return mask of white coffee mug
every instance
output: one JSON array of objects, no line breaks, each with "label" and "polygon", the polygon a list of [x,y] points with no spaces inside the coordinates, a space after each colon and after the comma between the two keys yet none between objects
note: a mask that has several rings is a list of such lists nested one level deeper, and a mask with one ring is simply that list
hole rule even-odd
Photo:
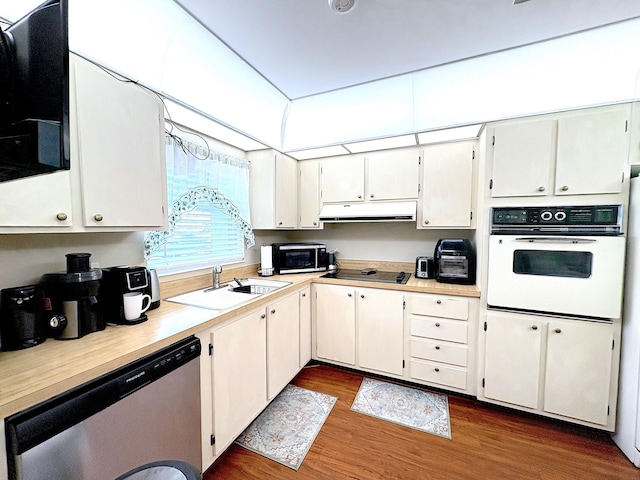
[{"label": "white coffee mug", "polygon": [[[131,321],[139,318],[143,313],[147,311],[151,304],[151,297],[141,292],[129,292],[124,294],[123,295],[124,315],[125,319]],[[146,298],[147,303],[145,307],[143,307]]]}]

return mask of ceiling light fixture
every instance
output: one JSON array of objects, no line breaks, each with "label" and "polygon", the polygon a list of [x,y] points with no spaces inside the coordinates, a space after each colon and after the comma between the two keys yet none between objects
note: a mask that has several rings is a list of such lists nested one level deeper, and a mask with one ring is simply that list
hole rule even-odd
[{"label": "ceiling light fixture", "polygon": [[328,4],[333,11],[337,13],[346,13],[352,9],[355,6],[356,0],[328,0]]}]

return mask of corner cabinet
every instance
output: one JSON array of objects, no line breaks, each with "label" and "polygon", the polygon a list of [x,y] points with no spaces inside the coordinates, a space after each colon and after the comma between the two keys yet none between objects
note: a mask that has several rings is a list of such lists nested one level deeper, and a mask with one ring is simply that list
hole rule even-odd
[{"label": "corner cabinet", "polygon": [[398,291],[352,287],[335,285],[314,285],[315,322],[315,358],[321,360],[387,375],[401,377],[403,373],[404,332],[403,323],[403,293]]},{"label": "corner cabinet", "polygon": [[474,225],[473,214],[475,197],[474,168],[478,146],[477,141],[469,141],[426,146],[423,150],[423,159],[421,169],[421,188],[418,204],[418,215],[417,228],[444,228],[459,227],[470,228]]},{"label": "corner cabinet", "polygon": [[480,337],[484,352],[478,395],[478,399],[609,431],[614,431],[617,397],[617,376],[619,361],[620,329],[617,323],[598,322],[582,320],[560,319],[512,313],[489,311],[486,315]]},{"label": "corner cabinet", "polygon": [[0,232],[9,233],[48,232],[119,231],[167,229],[166,165],[165,160],[163,106],[157,96],[140,86],[107,73],[90,62],[70,54],[70,83],[71,169],[7,182],[0,183]]},{"label": "corner cabinet", "polygon": [[250,202],[252,225],[254,229],[293,229],[297,228],[298,208],[298,176],[297,161],[293,158],[280,153],[274,150],[269,149],[250,152],[246,155],[250,162]]},{"label": "corner cabinet", "polygon": [[616,194],[622,192],[629,154],[631,106],[627,104],[586,110],[580,113],[574,112],[525,121],[500,123],[488,129],[488,140],[493,164],[490,185],[492,197],[544,196],[553,195]]}]

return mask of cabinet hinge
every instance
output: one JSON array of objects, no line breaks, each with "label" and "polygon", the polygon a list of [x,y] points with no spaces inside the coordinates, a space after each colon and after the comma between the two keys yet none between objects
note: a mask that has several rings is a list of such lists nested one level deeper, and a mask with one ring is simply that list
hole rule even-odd
[{"label": "cabinet hinge", "polygon": [[422,165],[421,164],[422,159],[420,155],[418,158],[418,165]]},{"label": "cabinet hinge", "polygon": [[473,220],[473,212],[470,212],[470,220]]},{"label": "cabinet hinge", "polygon": [[421,185],[419,182],[418,187],[418,193],[422,192],[421,191]]},{"label": "cabinet hinge", "polygon": [[407,309],[406,308],[406,301],[403,300],[403,310]]},{"label": "cabinet hinge", "polygon": [[621,183],[624,183],[625,174],[623,171],[622,174]]},{"label": "cabinet hinge", "polygon": [[628,120],[625,120],[625,132],[629,131],[628,130]]},{"label": "cabinet hinge", "polygon": [[208,348],[209,356],[212,356],[213,352],[213,345],[214,344],[210,343]]},{"label": "cabinet hinge", "polygon": [[476,159],[475,158],[475,149],[472,149],[472,160]]},{"label": "cabinet hinge", "polygon": [[214,435],[210,435],[210,445],[215,445],[215,437]]},{"label": "cabinet hinge", "polygon": [[615,348],[615,339],[613,339],[612,342],[612,350],[616,349]]},{"label": "cabinet hinge", "polygon": [[495,145],[495,135],[493,135],[492,138],[492,145]]},{"label": "cabinet hinge", "polygon": [[487,331],[487,322],[485,320],[484,324],[484,328],[483,326],[484,331]]},{"label": "cabinet hinge", "polygon": [[607,410],[607,416],[611,415],[610,414],[610,405],[608,405]]},{"label": "cabinet hinge", "polygon": [[483,378],[482,381],[482,388],[485,388],[485,378]]},{"label": "cabinet hinge", "polygon": [[402,365],[403,370],[405,367],[405,361],[403,358]]},{"label": "cabinet hinge", "polygon": [[493,186],[493,179],[490,179],[489,185],[489,189],[491,190]]}]

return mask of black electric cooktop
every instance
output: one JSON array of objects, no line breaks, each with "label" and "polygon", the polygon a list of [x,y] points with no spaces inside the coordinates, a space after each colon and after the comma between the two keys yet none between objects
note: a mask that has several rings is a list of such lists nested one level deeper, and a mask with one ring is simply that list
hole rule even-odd
[{"label": "black electric cooktop", "polygon": [[327,278],[375,282],[385,283],[406,284],[411,275],[410,273],[400,272],[394,272],[382,271],[374,269],[366,269],[362,270],[350,269],[339,269],[322,275],[322,277]]}]

